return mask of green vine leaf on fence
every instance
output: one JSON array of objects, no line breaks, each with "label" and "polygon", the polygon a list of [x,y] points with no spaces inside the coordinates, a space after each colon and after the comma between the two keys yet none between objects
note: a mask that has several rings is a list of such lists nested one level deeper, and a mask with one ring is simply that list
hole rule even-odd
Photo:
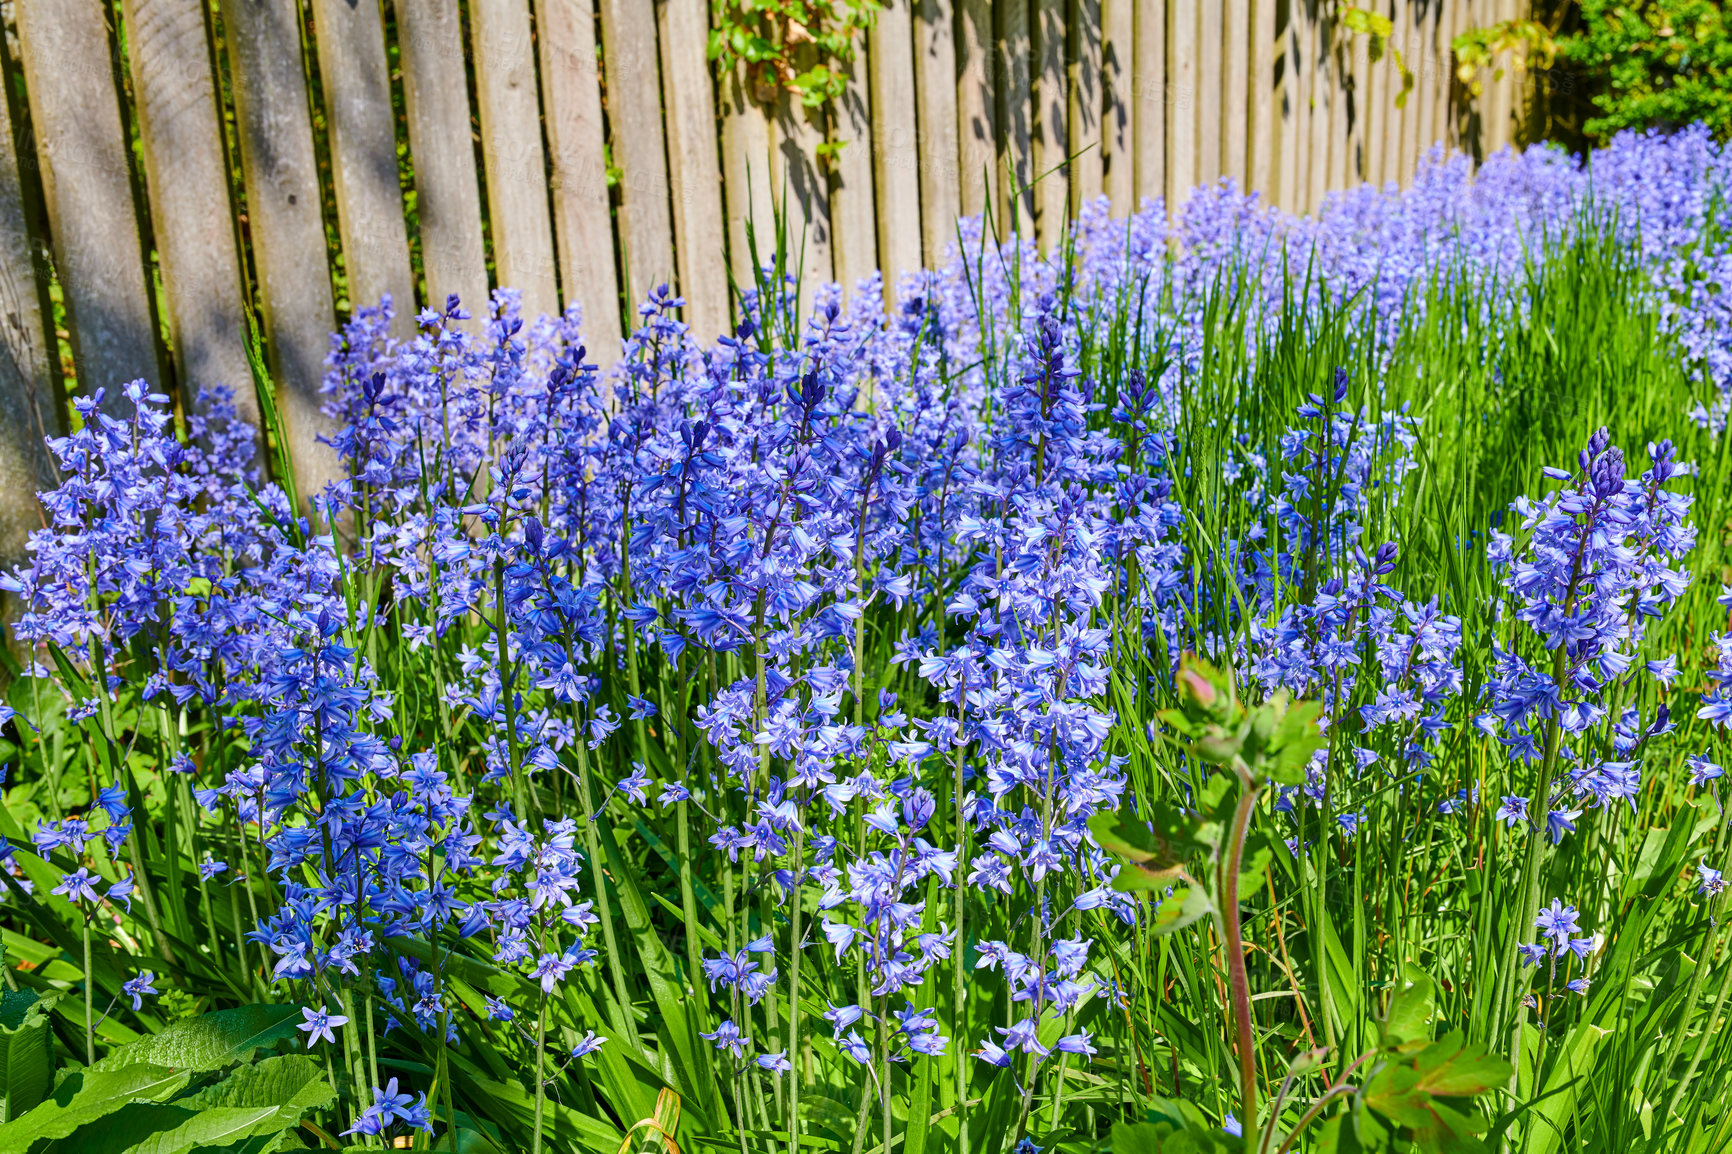
[{"label": "green vine leaf on fence", "polygon": [[722,0],[714,8],[714,22],[708,42],[708,56],[723,73],[744,62],[749,68],[760,100],[768,104],[778,87],[796,97],[808,108],[818,108],[844,94],[855,53],[855,38],[872,26],[883,0]]},{"label": "green vine leaf on fence", "polygon": [[[1472,28],[1454,38],[1451,49],[1457,61],[1457,76],[1475,98],[1483,93],[1482,71],[1491,68],[1493,82],[1503,79],[1505,68],[1501,61],[1506,55],[1511,60],[1510,67],[1523,68],[1535,62],[1540,69],[1549,68],[1559,47],[1546,25],[1530,19],[1513,19],[1482,27]],[[1517,48],[1526,49],[1521,56],[1515,54]]]},{"label": "green vine leaf on fence", "polygon": [[1409,93],[1414,87],[1415,79],[1398,49],[1391,44],[1394,28],[1393,22],[1388,16],[1369,10],[1351,6],[1341,9],[1341,23],[1349,32],[1369,37],[1369,59],[1374,64],[1380,61],[1386,49],[1390,52],[1391,58],[1401,78],[1401,87],[1395,98],[1396,108],[1404,107]]}]

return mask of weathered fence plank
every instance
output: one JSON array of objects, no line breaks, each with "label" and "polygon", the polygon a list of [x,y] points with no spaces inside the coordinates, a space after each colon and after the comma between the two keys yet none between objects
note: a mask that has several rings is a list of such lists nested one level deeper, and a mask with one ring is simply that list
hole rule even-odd
[{"label": "weathered fence plank", "polygon": [[620,224],[628,300],[638,301],[659,284],[672,281],[676,276],[661,106],[661,90],[654,6],[639,0],[600,0],[605,72],[623,80],[608,91],[608,112],[614,161],[621,171]]},{"label": "weathered fence plank", "polygon": [[239,415],[257,428],[260,414],[245,353],[244,294],[208,35],[205,5],[199,0],[125,0],[123,10],[153,231],[161,265],[165,301],[177,374],[189,403],[203,385],[226,385],[232,390]]},{"label": "weathered fence plank", "polygon": [[1313,66],[1309,51],[1309,13],[1307,0],[1289,0],[1287,25],[1283,37],[1280,106],[1279,172],[1277,204],[1287,212],[1301,211],[1308,193],[1308,173],[1306,161],[1310,151],[1310,83]]},{"label": "weathered fence plank", "polygon": [[925,264],[935,267],[942,261],[945,246],[954,240],[954,221],[960,212],[958,118],[957,37],[950,0],[914,0],[914,55],[917,109],[919,190]]},{"label": "weathered fence plank", "polygon": [[740,290],[752,287],[755,276],[753,253],[760,264],[772,258],[775,250],[775,200],[773,196],[772,158],[774,129],[764,106],[754,98],[747,66],[741,62],[723,80],[721,91],[722,121],[723,188],[728,226],[730,271]]},{"label": "weathered fence plank", "polygon": [[299,13],[293,0],[222,0],[221,9],[232,73],[247,211],[247,226],[259,288],[264,336],[299,492],[303,500],[317,495],[340,472],[335,453],[317,439],[333,430],[333,422],[322,413],[319,388],[335,315],[303,62]]},{"label": "weathered fence plank", "polygon": [[[1370,60],[1370,38],[1363,34],[1354,36],[1356,64],[1362,64],[1357,87],[1361,107],[1359,130],[1362,141],[1360,151],[1361,161],[1360,178],[1368,183],[1377,184],[1382,167],[1383,135],[1387,129],[1385,102],[1387,95],[1386,81],[1389,70],[1384,66],[1388,55],[1376,61]],[[1369,5],[1371,11],[1376,12],[1381,5]]]},{"label": "weathered fence plank", "polygon": [[[878,43],[857,45],[849,67],[848,87],[833,107],[834,124],[833,139],[839,150],[831,177],[831,206],[835,235],[834,255],[836,279],[851,298],[859,280],[879,270],[879,224],[874,187],[874,167],[882,162],[883,146],[874,124],[875,94],[870,75]],[[883,290],[887,298],[894,292],[895,275],[886,269]],[[914,206],[916,233],[912,243],[918,254],[918,204]]]},{"label": "weathered fence plank", "polygon": [[1192,6],[1192,18],[1196,23],[1196,50],[1197,58],[1194,101],[1195,114],[1196,182],[1200,185],[1213,185],[1225,171],[1223,166],[1224,96],[1223,64],[1224,14],[1221,0],[1197,0]]},{"label": "weathered fence plank", "polygon": [[64,433],[64,405],[58,375],[52,371],[21,176],[10,107],[10,75],[0,75],[7,88],[0,96],[0,563],[10,567],[27,563],[27,533],[45,523],[34,494],[54,485],[55,469],[43,439]]},{"label": "weathered fence plank", "polygon": [[72,343],[84,389],[106,388],[106,406],[124,405],[120,386],[135,378],[161,380],[124,132],[114,80],[106,18],[101,0],[19,0],[16,13],[41,177],[58,273],[71,323]]},{"label": "weathered fence plank", "polygon": [[1166,183],[1169,214],[1176,220],[1197,181],[1197,90],[1198,26],[1196,4],[1191,0],[1169,0],[1168,49],[1169,82]]},{"label": "weathered fence plank", "polygon": [[663,65],[662,74],[673,229],[680,292],[687,304],[683,315],[699,340],[710,342],[729,327],[729,304],[726,286],[725,228],[722,204],[715,191],[721,176],[716,153],[716,114],[707,58],[708,6],[706,0],[663,0],[657,7]]},{"label": "weathered fence plank", "polygon": [[473,0],[469,7],[476,85],[494,261],[498,284],[519,289],[526,317],[556,311],[559,302],[547,188],[547,173],[539,122],[539,106],[528,0]]},{"label": "weathered fence plank", "polygon": [[488,280],[481,219],[479,183],[472,142],[467,82],[456,83],[465,73],[465,54],[457,0],[393,0],[404,89],[407,125],[416,192],[418,233],[429,306],[442,307],[448,295],[455,294],[478,319],[487,312]]},{"label": "weathered fence plank", "polygon": [[1320,207],[1325,190],[1330,187],[1330,179],[1333,102],[1330,95],[1333,72],[1328,19],[1317,2],[1312,8],[1312,17],[1308,23],[1309,43],[1307,51],[1311,63],[1310,108],[1310,146],[1306,160],[1308,179],[1304,203],[1306,212],[1314,212]]},{"label": "weathered fence plank", "polygon": [[1219,104],[1222,120],[1222,143],[1221,174],[1232,179],[1242,191],[1246,188],[1249,154],[1251,106],[1249,101],[1251,30],[1251,0],[1224,0],[1221,5],[1223,41],[1222,83],[1223,92]]},{"label": "weathered fence plank", "polygon": [[621,312],[604,141],[604,128],[593,9],[585,0],[537,0],[535,14],[545,125],[552,170],[553,217],[563,305],[579,304],[582,309],[584,341],[593,361],[605,365],[617,359],[622,339]]},{"label": "weathered fence plank", "polygon": [[1171,102],[1167,65],[1168,0],[1142,0],[1136,6],[1134,21],[1134,42],[1131,76],[1132,129],[1135,195],[1138,205],[1144,200],[1163,198],[1169,211],[1176,205],[1167,182],[1168,112]]},{"label": "weathered fence plank", "polygon": [[962,213],[967,216],[983,216],[997,205],[998,139],[997,64],[992,0],[958,0],[956,44],[959,198]]},{"label": "weathered fence plank", "polygon": [[1362,34],[1351,34],[1342,29],[1340,34],[1349,38],[1347,46],[1347,66],[1349,70],[1348,133],[1348,160],[1344,183],[1366,180],[1373,170],[1369,155],[1372,142],[1368,126],[1374,104],[1370,87],[1371,73],[1368,38]]},{"label": "weathered fence plank", "polygon": [[1134,0],[1102,0],[1102,52],[1101,56],[1103,191],[1121,214],[1137,209],[1134,156],[1136,99],[1134,90],[1135,14]]},{"label": "weathered fence plank", "polygon": [[916,110],[912,11],[908,0],[898,0],[880,13],[869,35],[868,73],[870,81],[873,140],[871,146],[877,190],[877,247],[888,292],[903,273],[918,271],[922,265],[919,147]]},{"label": "weathered fence plank", "polygon": [[1029,0],[997,0],[993,7],[998,29],[997,49],[998,73],[995,84],[999,100],[999,160],[997,226],[1002,237],[1014,233],[1033,238],[1035,205],[1032,183],[1035,174],[1033,147],[1033,110],[1031,101]]},{"label": "weathered fence plank", "polygon": [[1074,210],[1099,197],[1103,190],[1103,125],[1104,99],[1102,91],[1102,0],[1073,0],[1068,24],[1066,53],[1069,88],[1070,201]]},{"label": "weathered fence plank", "polygon": [[1276,62],[1280,41],[1276,26],[1276,0],[1253,0],[1249,61],[1251,93],[1247,179],[1249,189],[1261,191],[1266,200],[1273,191],[1275,143],[1280,130],[1276,117],[1277,86]]},{"label": "weathered fence plank", "polygon": [[1322,39],[1327,62],[1323,82],[1328,101],[1328,134],[1329,146],[1328,189],[1340,188],[1347,184],[1352,167],[1352,136],[1353,80],[1351,50],[1337,16],[1330,14],[1321,21]]},{"label": "weathered fence plank", "polygon": [[343,258],[352,307],[372,306],[389,293],[395,306],[394,331],[400,336],[413,332],[416,307],[399,175],[382,17],[377,0],[311,0]]},{"label": "weathered fence plank", "polygon": [[1052,251],[1061,240],[1069,212],[1069,101],[1065,54],[1065,0],[1029,0],[1034,54],[1033,81],[1034,202],[1039,246],[1043,252]]},{"label": "weathered fence plank", "polygon": [[822,110],[811,112],[783,91],[775,107],[775,146],[771,160],[772,191],[786,219],[790,237],[790,257],[801,274],[801,316],[806,314],[812,288],[834,278],[833,241],[827,178],[818,164],[818,146],[827,140],[821,122]]},{"label": "weathered fence plank", "polygon": [[[1415,14],[1416,47],[1419,63],[1414,65],[1415,89],[1411,99],[1415,106],[1416,138],[1413,151],[1415,160],[1429,149],[1440,123],[1435,114],[1436,102],[1440,92],[1447,100],[1447,90],[1443,85],[1442,77],[1447,74],[1449,61],[1438,59],[1437,38],[1441,13],[1439,4],[1433,0]],[[1411,181],[1415,169],[1410,165],[1404,171],[1404,180]]]}]

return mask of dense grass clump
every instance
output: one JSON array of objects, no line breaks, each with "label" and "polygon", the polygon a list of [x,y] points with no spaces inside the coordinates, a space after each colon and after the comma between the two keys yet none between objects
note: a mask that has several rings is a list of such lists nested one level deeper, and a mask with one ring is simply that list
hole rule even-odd
[{"label": "dense grass clump", "polygon": [[19,597],[0,849],[6,991],[0,1022],[0,1154],[58,1149],[261,1150],[357,1144],[472,1150],[1006,1151],[1719,1150],[1731,1142],[1723,777],[1732,712],[1732,354],[1724,315],[1732,278],[1723,154],[1700,132],[1620,140],[1582,168],[1541,149],[1469,171],[1437,156],[1406,193],[1361,189],[1310,221],[1282,217],[1225,187],[1199,194],[1173,231],[1158,204],[1125,221],[1092,207],[1057,253],[961,221],[951,263],[895,287],[802,289],[785,236],[738,299],[736,331],[701,348],[659,289],[613,370],[587,364],[578,314],[524,322],[507,290],[477,319],[452,300],[392,341],[388,306],[359,315],[334,341],[327,384],[343,478],[318,495],[284,492],[219,392],[185,422],[136,383],[128,421],[83,398],[28,566],[3,581]]}]

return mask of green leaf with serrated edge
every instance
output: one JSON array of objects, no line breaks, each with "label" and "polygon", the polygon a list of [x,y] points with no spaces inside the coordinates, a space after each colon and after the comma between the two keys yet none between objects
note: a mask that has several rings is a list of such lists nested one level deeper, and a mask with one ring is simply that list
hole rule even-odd
[{"label": "green leaf with serrated edge", "polygon": [[1383,1042],[1385,1046],[1396,1047],[1430,1039],[1431,1023],[1436,1013],[1436,987],[1429,975],[1411,963],[1405,963],[1400,988],[1392,995],[1383,1025]]},{"label": "green leaf with serrated edge", "polygon": [[1102,849],[1138,864],[1159,858],[1161,850],[1149,826],[1133,817],[1108,810],[1102,810],[1092,815],[1087,822],[1089,831]]},{"label": "green leaf with serrated edge", "polygon": [[1161,901],[1150,920],[1150,933],[1157,935],[1171,934],[1186,927],[1212,912],[1214,908],[1206,892],[1199,886],[1176,888],[1171,896]]},{"label": "green leaf with serrated edge", "polygon": [[65,1137],[81,1126],[102,1117],[133,1101],[160,1101],[183,1089],[190,1079],[190,1072],[139,1063],[119,1069],[99,1070],[92,1068],[72,1073],[56,1087],[51,1097],[0,1130],[0,1154],[23,1154],[37,1141]]},{"label": "green leaf with serrated edge", "polygon": [[297,1037],[295,1026],[301,1021],[299,1005],[254,1005],[215,1012],[172,1024],[160,1032],[118,1050],[99,1061],[93,1069],[116,1069],[135,1064],[153,1064],[200,1072],[215,1070],[252,1057],[259,1049],[267,1049]]},{"label": "green leaf with serrated edge", "polygon": [[1507,1084],[1512,1070],[1508,1062],[1500,1056],[1488,1053],[1481,1044],[1465,1042],[1463,1032],[1456,1029],[1414,1057],[1414,1067],[1420,1076],[1420,1085],[1430,1094],[1442,1097],[1473,1097]]}]

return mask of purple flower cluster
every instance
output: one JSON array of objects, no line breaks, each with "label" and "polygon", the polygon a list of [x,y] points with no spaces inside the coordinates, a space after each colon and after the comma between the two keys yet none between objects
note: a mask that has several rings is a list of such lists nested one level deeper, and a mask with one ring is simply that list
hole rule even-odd
[{"label": "purple flower cluster", "polygon": [[[362,312],[334,339],[326,386],[343,476],[299,510],[254,468],[250,437],[220,395],[178,435],[166,399],[129,385],[130,419],[80,401],[81,430],[52,445],[64,471],[28,566],[0,581],[24,606],[17,633],[41,655],[32,672],[94,740],[208,722],[209,742],[164,750],[161,778],[226,834],[197,877],[266,897],[243,946],[280,996],[303,1000],[307,1044],[338,1041],[356,996],[379,1000],[386,1028],[449,1041],[558,1014],[574,1060],[607,1044],[585,1020],[603,988],[631,1013],[616,924],[657,938],[616,831],[678,829],[686,887],[717,900],[680,906],[706,1039],[747,1077],[787,1075],[805,1043],[798,1006],[823,990],[832,1053],[876,1068],[966,1050],[991,1069],[1095,1055],[1083,1017],[1120,987],[1090,935],[1145,916],[1088,832],[1088,818],[1131,795],[1126,744],[1183,648],[1223,655],[1260,694],[1283,689],[1322,701],[1332,740],[1276,808],[1351,839],[1388,782],[1411,777],[1445,815],[1481,802],[1443,757],[1445,738],[1464,728],[1517,764],[1553,757],[1566,769],[1542,799],[1503,794],[1497,818],[1567,833],[1586,807],[1635,801],[1645,747],[1673,723],[1627,703],[1637,678],[1671,682],[1677,665],[1644,649],[1653,625],[1685,591],[1694,533],[1671,444],[1652,445],[1638,477],[1603,433],[1486,550],[1502,584],[1491,612],[1400,587],[1392,517],[1420,460],[1421,417],[1349,403],[1349,373],[1301,404],[1267,454],[1239,441],[1220,480],[1246,531],[1201,551],[1176,493],[1192,468],[1178,419],[1186,375],[1201,356],[1193,305],[1228,274],[1272,299],[1286,255],[1312,253],[1318,294],[1374,290],[1376,316],[1392,323],[1438,261],[1465,278],[1507,273],[1508,237],[1531,222],[1566,220],[1588,191],[1640,213],[1648,259],[1664,270],[1702,247],[1709,198],[1681,205],[1645,193],[1629,155],[1666,158],[1667,180],[1711,184],[1715,146],[1692,134],[1621,142],[1584,170],[1545,150],[1496,158],[1471,181],[1460,162],[1434,157],[1410,193],[1370,189],[1336,198],[1315,222],[1284,219],[1224,186],[1192,200],[1173,259],[1160,206],[1117,222],[1096,205],[1082,215],[1075,265],[1013,250],[981,262],[981,223],[964,221],[947,267],[906,277],[888,311],[879,292],[819,287],[808,319],[781,268],[741,296],[739,325],[707,349],[691,338],[667,289],[652,292],[614,370],[588,364],[578,311],[526,322],[508,290],[478,319],[451,299],[395,340],[389,304]],[[87,814],[43,822],[31,836],[75,907],[130,906],[131,774],[123,756]],[[1106,381],[1090,351],[1091,312],[1153,279],[1169,304],[1148,319],[1149,364]],[[1708,304],[1679,308],[1670,321],[1716,387],[1701,419],[1724,424],[1727,358]],[[521,982],[524,997],[464,1001],[439,962],[458,950]],[[431,1127],[428,1109],[390,1081],[348,1134]],[[1003,999],[1012,1016],[963,1038],[939,990]],[[1722,637],[1701,718],[1732,723],[1732,646]],[[1490,628],[1497,650],[1484,690],[1466,674],[1465,636]],[[1554,907],[1540,928],[1580,958],[1571,912]],[[135,1007],[153,989],[148,971],[126,987]],[[1196,574],[1221,572],[1216,601]]]}]

